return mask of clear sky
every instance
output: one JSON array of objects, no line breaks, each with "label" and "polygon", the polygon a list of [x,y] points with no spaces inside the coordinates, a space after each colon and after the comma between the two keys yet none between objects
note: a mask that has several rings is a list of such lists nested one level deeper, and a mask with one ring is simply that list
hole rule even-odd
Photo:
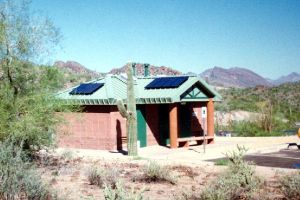
[{"label": "clear sky", "polygon": [[55,25],[60,28],[63,38],[61,44],[63,48],[54,55],[52,60],[74,60],[91,69],[105,73],[114,67],[121,67],[128,61],[151,63],[159,66],[163,65],[172,67],[183,72],[191,72],[199,73],[208,68],[219,66],[227,68],[236,66],[250,69],[265,77],[276,78],[294,71],[300,73],[300,0],[154,0],[33,0],[32,9],[41,11],[51,18]]}]

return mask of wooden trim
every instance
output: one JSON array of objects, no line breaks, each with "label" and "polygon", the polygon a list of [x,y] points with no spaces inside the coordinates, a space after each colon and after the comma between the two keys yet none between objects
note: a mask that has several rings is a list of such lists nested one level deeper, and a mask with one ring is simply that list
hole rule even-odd
[{"label": "wooden trim", "polygon": [[178,146],[177,137],[178,139],[178,105],[176,104],[170,104],[169,107],[169,129],[170,147],[173,148],[177,148]]},{"label": "wooden trim", "polygon": [[127,136],[122,136],[121,138],[122,144],[127,144]]},{"label": "wooden trim", "polygon": [[[177,140],[178,142],[191,141],[195,141],[204,140],[204,137],[202,136],[196,136],[198,137],[193,136],[195,137],[191,137],[179,138]],[[214,136],[205,136],[205,140],[212,139],[214,139]]]},{"label": "wooden trim", "polygon": [[212,98],[210,98],[208,103],[207,104],[207,135],[210,136],[214,136],[214,103]]}]

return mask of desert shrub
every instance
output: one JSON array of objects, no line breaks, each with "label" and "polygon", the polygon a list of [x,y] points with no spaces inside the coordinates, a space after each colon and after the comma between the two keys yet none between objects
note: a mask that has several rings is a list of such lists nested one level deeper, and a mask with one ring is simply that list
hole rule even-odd
[{"label": "desert shrub", "polygon": [[91,167],[88,172],[88,180],[91,185],[97,185],[101,187],[104,185],[104,171],[101,169],[95,167]]},{"label": "desert shrub", "polygon": [[262,130],[258,125],[256,122],[242,121],[238,122],[236,122],[232,123],[232,131],[239,136],[243,136],[247,137],[252,136],[257,136],[258,134],[263,135]]},{"label": "desert shrub", "polygon": [[104,196],[105,200],[144,200],[145,198],[143,196],[144,189],[139,191],[138,191],[133,188],[129,191],[126,190],[121,182],[117,182],[115,188],[113,188],[109,185],[105,185],[104,192]]},{"label": "desert shrub", "polygon": [[253,194],[259,187],[261,182],[259,178],[254,175],[254,167],[244,160],[244,155],[247,150],[243,147],[238,146],[236,151],[230,152],[226,154],[228,162],[228,169],[213,181],[209,183],[203,191],[199,192],[199,190],[192,190],[186,189],[179,193],[175,195],[175,199],[180,200],[224,200],[247,199],[251,199]]},{"label": "desert shrub", "polygon": [[175,165],[171,167],[172,172],[173,171],[176,171],[182,173],[183,173],[184,176],[187,176],[193,179],[197,176],[199,176],[199,173],[192,168],[193,167],[182,165]]},{"label": "desert shrub", "polygon": [[27,167],[27,163],[24,163],[22,159],[22,152],[21,148],[14,146],[12,141],[7,140],[1,143],[0,144],[0,199],[12,199],[16,196],[21,193],[22,189],[22,185],[20,182],[22,179],[24,172],[28,166]]},{"label": "desert shrub", "polygon": [[219,177],[213,182],[206,187],[206,188],[201,194],[199,198],[206,200],[212,200],[216,199],[221,200],[242,199],[246,199],[251,197],[255,191],[259,188],[261,182],[259,178],[254,175],[254,167],[247,162],[243,159],[244,155],[247,150],[243,147],[237,146],[238,150],[230,153],[226,154],[230,162],[228,166],[228,170]]},{"label": "desert shrub", "polygon": [[23,185],[25,193],[28,199],[33,200],[41,200],[46,199],[44,200],[54,199],[58,199],[57,195],[54,191],[50,189],[48,185],[42,182],[40,177],[38,176],[34,170],[30,170],[26,172],[26,174],[23,179]]},{"label": "desert shrub", "polygon": [[176,200],[201,200],[201,193],[198,191],[193,190],[185,188],[181,191],[177,192],[174,194],[173,195],[173,199]]},{"label": "desert shrub", "polygon": [[299,172],[288,175],[283,176],[280,181],[281,189],[282,192],[287,199],[295,200],[300,198],[300,172],[298,171]]},{"label": "desert shrub", "polygon": [[88,179],[91,185],[96,185],[100,187],[104,187],[104,185],[110,186],[111,187],[115,189],[118,178],[119,172],[116,168],[112,168],[106,169],[108,168],[101,168],[97,167],[93,166],[95,167],[91,167],[88,172]]},{"label": "desert shrub", "polygon": [[[236,122],[232,123],[232,130],[237,136],[250,137],[269,136],[279,136],[283,134],[281,130],[285,130],[284,128],[280,129],[275,129],[271,132],[266,131],[263,129],[258,121],[252,121],[254,122],[246,121],[239,121],[241,122]],[[279,122],[275,124],[279,124],[277,126],[280,124],[283,124],[283,122],[279,123]],[[278,119],[277,121],[279,121]]]},{"label": "desert shrub", "polygon": [[65,149],[62,153],[61,156],[63,159],[69,161],[67,160],[71,160],[74,159],[75,155],[73,151],[69,149]]},{"label": "desert shrub", "polygon": [[0,143],[0,199],[8,200],[24,198],[35,200],[36,199],[42,200],[45,199],[54,199],[56,198],[54,194],[50,189],[47,184],[43,183],[40,177],[36,172],[32,165],[28,162],[26,160],[21,147],[14,145],[14,141],[10,139]]},{"label": "desert shrub", "polygon": [[116,186],[116,184],[119,178],[119,170],[113,167],[114,168],[108,169],[106,169],[105,172],[105,184],[111,186],[113,188],[117,187]]},{"label": "desert shrub", "polygon": [[162,166],[158,164],[158,163],[154,161],[151,161],[141,169],[141,176],[133,178],[136,180],[148,182],[168,182],[172,184],[176,184],[177,182],[178,177],[173,173],[172,174],[171,169],[165,166]]}]

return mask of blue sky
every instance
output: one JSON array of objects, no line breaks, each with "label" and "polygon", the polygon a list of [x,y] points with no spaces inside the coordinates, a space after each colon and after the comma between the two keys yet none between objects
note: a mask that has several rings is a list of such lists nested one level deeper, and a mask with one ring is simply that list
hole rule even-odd
[{"label": "blue sky", "polygon": [[250,69],[265,77],[276,78],[294,71],[300,73],[300,1],[295,0],[199,0],[71,0],[33,0],[32,9],[41,11],[52,19],[55,25],[60,28],[63,38],[61,42],[62,49],[53,56],[52,60],[74,60],[91,69],[102,72],[106,72],[115,67],[123,66],[127,61],[144,62],[160,66],[163,65],[172,67],[183,72],[194,72],[199,73],[208,68],[219,66],[227,68],[236,66]]}]

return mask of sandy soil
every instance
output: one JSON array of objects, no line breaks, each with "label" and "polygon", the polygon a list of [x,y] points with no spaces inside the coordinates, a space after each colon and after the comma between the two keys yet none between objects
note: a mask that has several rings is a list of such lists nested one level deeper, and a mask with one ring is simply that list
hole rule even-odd
[{"label": "sandy soil", "polygon": [[[61,197],[65,199],[103,199],[103,191],[99,187],[89,184],[87,177],[87,173],[91,166],[95,166],[107,168],[118,168],[120,179],[129,190],[132,187],[145,190],[144,195],[150,199],[175,199],[174,196],[182,191],[191,190],[198,191],[202,189],[219,174],[226,169],[226,166],[217,166],[213,163],[218,159],[223,159],[226,152],[235,150],[237,144],[242,145],[249,149],[245,159],[256,163],[256,174],[263,178],[266,189],[265,193],[274,195],[274,198],[281,199],[277,191],[278,183],[278,177],[285,173],[290,173],[296,171],[294,164],[300,163],[300,150],[296,149],[287,149],[287,143],[296,142],[300,143],[299,137],[291,136],[287,137],[241,138],[225,138],[217,137],[215,144],[207,145],[204,153],[203,146],[191,146],[188,148],[170,149],[165,147],[153,146],[139,149],[139,157],[133,159],[119,152],[114,152],[94,150],[64,149],[57,149],[51,158],[45,157],[40,160],[39,169],[44,179],[49,182],[58,192]],[[155,183],[133,182],[132,177],[139,173],[141,168],[150,161],[148,160],[154,160],[163,165],[169,166],[174,173],[179,177],[177,185],[173,185],[169,183]]]}]

